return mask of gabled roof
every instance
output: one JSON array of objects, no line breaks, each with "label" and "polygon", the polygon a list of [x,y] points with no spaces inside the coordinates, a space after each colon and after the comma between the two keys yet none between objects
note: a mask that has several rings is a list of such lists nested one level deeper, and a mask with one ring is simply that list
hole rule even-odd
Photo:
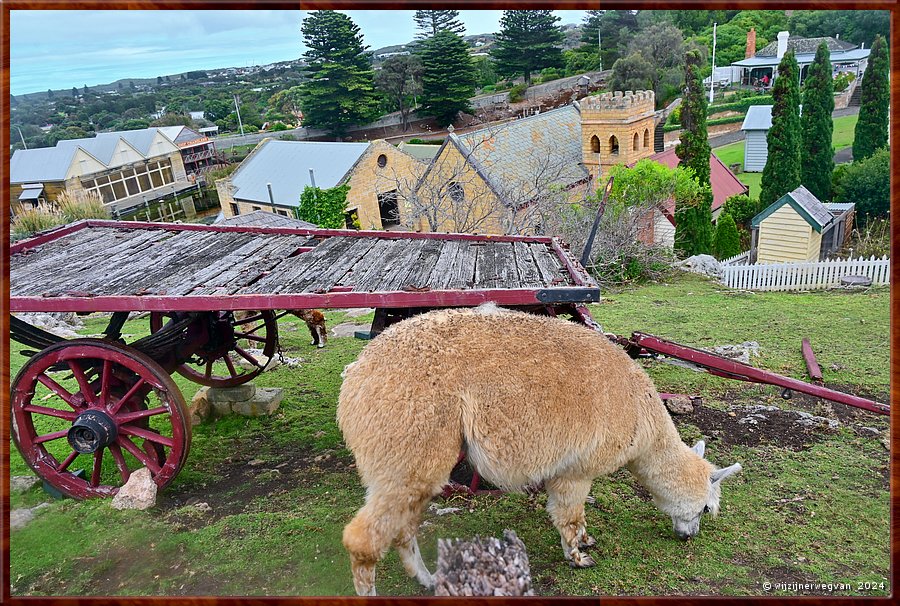
[{"label": "gabled roof", "polygon": [[[871,49],[854,49],[844,51],[832,51],[830,55],[831,64],[858,61],[869,57]],[[730,64],[734,66],[749,68],[765,66],[777,66],[780,62],[776,55],[766,56],[760,56],[758,55],[748,58],[743,59]],[[812,63],[815,56],[815,52],[808,53],[799,53],[795,55],[798,64],[803,65]]]},{"label": "gabled roof", "polygon": [[495,191],[503,191],[510,187],[531,190],[542,169],[546,170],[547,162],[552,163],[554,176],[558,172],[560,178],[553,180],[561,185],[567,186],[589,178],[589,173],[582,163],[581,123],[579,109],[573,105],[566,106],[496,126],[455,136],[463,152],[478,164],[484,177]]},{"label": "gabled roof", "polygon": [[832,221],[833,216],[821,201],[820,201],[802,185],[794,190],[784,195],[752,219],[751,225],[755,227],[780,208],[786,204],[791,206],[815,231],[821,233],[822,229]]},{"label": "gabled roof", "polygon": [[[710,153],[710,177],[713,196],[712,211],[714,212],[723,206],[728,197],[735,195],[746,193],[748,189],[746,185],[742,183],[714,153]],[[675,152],[675,147],[670,148],[647,158],[671,168],[677,167],[680,163],[680,159]],[[674,213],[675,200],[669,200],[666,205],[667,212]]]},{"label": "gabled roof", "polygon": [[272,140],[264,140],[243,162],[231,177],[234,199],[270,203],[266,184],[271,183],[275,203],[284,206],[298,206],[304,187],[311,185],[309,170],[313,170],[316,187],[323,189],[335,187],[345,181],[350,170],[370,145],[369,143],[303,142]]},{"label": "gabled roof", "polygon": [[81,149],[105,166],[110,166],[115,151],[123,141],[140,155],[149,157],[150,148],[160,129],[153,127],[139,130],[99,133],[95,137],[61,140],[52,148],[38,148],[26,150],[17,150],[14,154],[10,165],[12,183],[20,183],[30,181],[60,181],[65,179],[77,151]]},{"label": "gabled roof", "polygon": [[287,217],[268,211],[259,210],[231,217],[219,222],[218,225],[239,225],[244,226],[267,227],[306,228],[317,228],[318,226],[309,222],[297,219]]},{"label": "gabled roof", "polygon": [[773,105],[754,105],[749,107],[747,113],[741,126],[741,130],[767,130],[771,128],[772,122],[772,111]]},{"label": "gabled roof", "polygon": [[[796,54],[800,54],[815,53],[822,42],[826,43],[830,52],[845,51],[857,48],[859,46],[843,40],[839,40],[832,37],[822,37],[804,38],[800,36],[789,36],[787,43],[787,50],[791,50]],[[756,52],[756,56],[777,56],[778,39],[771,42],[761,49]]]}]

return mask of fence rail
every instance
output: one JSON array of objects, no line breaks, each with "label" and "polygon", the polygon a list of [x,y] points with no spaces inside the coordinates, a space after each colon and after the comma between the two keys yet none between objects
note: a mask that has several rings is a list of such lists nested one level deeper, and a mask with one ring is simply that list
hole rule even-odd
[{"label": "fence rail", "polygon": [[890,260],[887,256],[879,259],[874,257],[868,258],[814,262],[798,262],[771,264],[737,265],[724,266],[721,282],[729,287],[737,289],[771,291],[810,290],[841,286],[841,277],[850,276],[865,276],[872,279],[872,285],[887,285],[890,279]]}]

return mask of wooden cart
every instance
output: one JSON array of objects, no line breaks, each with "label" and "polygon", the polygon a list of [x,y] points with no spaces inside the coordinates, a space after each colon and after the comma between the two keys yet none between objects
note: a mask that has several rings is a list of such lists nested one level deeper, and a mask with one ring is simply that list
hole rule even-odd
[{"label": "wooden cart", "polygon": [[[486,302],[552,315],[564,314],[598,329],[583,304],[599,301],[599,289],[569,252],[555,238],[214,226],[88,220],[66,226],[11,246],[10,312],[113,312],[103,338],[62,339],[11,317],[11,337],[29,348],[29,358],[11,384],[12,437],[22,456],[38,475],[62,493],[77,498],[112,496],[136,468],[148,467],[160,489],[173,480],[188,457],[191,432],[184,399],[170,375],[175,372],[206,386],[237,386],[257,376],[277,350],[277,310],[366,307],[377,309],[373,332],[414,313],[436,308],[473,306]],[[127,344],[120,331],[131,312],[150,312],[151,335]],[[253,312],[235,317],[236,310]]]}]

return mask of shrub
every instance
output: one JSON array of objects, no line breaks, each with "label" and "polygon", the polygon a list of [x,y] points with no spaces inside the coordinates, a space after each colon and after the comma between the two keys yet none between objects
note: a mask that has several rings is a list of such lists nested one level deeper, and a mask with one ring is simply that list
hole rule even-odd
[{"label": "shrub", "polygon": [[345,215],[349,185],[343,185],[328,189],[323,189],[306,186],[301,196],[300,203],[295,210],[295,215],[299,219],[311,222],[323,228],[338,229],[345,227]]},{"label": "shrub", "polygon": [[541,82],[547,82],[558,79],[562,77],[562,74],[555,68],[549,67],[541,70]]},{"label": "shrub", "polygon": [[730,111],[735,111],[745,113],[751,105],[767,105],[775,103],[771,95],[753,95],[755,96],[745,97],[735,101],[731,101],[727,103],[715,104],[710,106],[708,112],[710,115],[721,112]]},{"label": "shrub", "polygon": [[527,89],[527,85],[523,84],[518,84],[512,87],[509,92],[509,102],[514,103],[521,101],[525,98],[525,93]]},{"label": "shrub", "polygon": [[850,83],[855,79],[855,75],[853,73],[845,72],[837,75],[834,79],[834,92],[841,92],[847,89]]},{"label": "shrub", "polygon": [[16,216],[12,221],[10,226],[12,235],[17,239],[28,237],[38,232],[43,231],[64,224],[65,220],[61,215],[51,210],[44,208],[39,208],[35,209],[29,209],[19,213]]},{"label": "shrub", "polygon": [[855,203],[857,213],[864,219],[879,217],[887,217],[890,209],[890,156],[888,148],[881,148],[868,158],[861,160],[835,171],[834,194],[834,201]]},{"label": "shrub", "polygon": [[718,220],[713,242],[713,254],[717,259],[722,260],[738,255],[741,251],[740,237],[734,219],[727,213],[723,212]]},{"label": "shrub", "polygon": [[[850,243],[853,258],[868,258],[873,256],[879,258],[890,255],[890,240],[891,232],[889,219],[872,219],[866,223],[864,229],[856,228],[851,232]],[[849,257],[851,251],[847,251]]]},{"label": "shrub", "polygon": [[722,209],[722,215],[729,214],[739,229],[748,229],[751,221],[760,211],[758,200],[752,198],[745,194],[738,194],[727,198]]},{"label": "shrub", "polygon": [[69,223],[80,220],[87,219],[109,219],[109,214],[102,201],[96,193],[92,192],[79,195],[73,195],[65,190],[54,199],[59,213],[63,218],[65,223]]},{"label": "shrub", "polygon": [[489,94],[495,92],[497,86],[493,85],[487,85],[482,88],[482,93],[485,94]]},{"label": "shrub", "polygon": [[269,131],[275,132],[289,130],[289,127],[282,122],[278,121],[271,126],[270,125]]}]

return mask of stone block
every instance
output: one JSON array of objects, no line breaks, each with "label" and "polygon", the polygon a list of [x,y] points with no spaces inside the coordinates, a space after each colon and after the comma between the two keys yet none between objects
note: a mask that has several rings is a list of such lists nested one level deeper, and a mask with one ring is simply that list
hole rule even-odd
[{"label": "stone block", "polygon": [[149,469],[141,468],[132,473],[126,483],[121,487],[111,503],[112,507],[116,509],[130,509],[145,510],[155,505],[158,487],[153,480]]},{"label": "stone block", "polygon": [[273,414],[278,408],[283,399],[284,393],[282,389],[278,388],[259,388],[252,399],[248,401],[233,403],[231,407],[232,412],[245,416],[265,416]]},{"label": "stone block", "polygon": [[234,387],[225,388],[219,387],[208,388],[206,398],[214,405],[217,403],[228,403],[246,401],[254,397],[256,386],[251,383],[247,383]]},{"label": "stone block", "polygon": [[188,409],[189,419],[192,426],[196,426],[208,418],[212,410],[208,395],[209,387],[201,387],[192,399]]}]

